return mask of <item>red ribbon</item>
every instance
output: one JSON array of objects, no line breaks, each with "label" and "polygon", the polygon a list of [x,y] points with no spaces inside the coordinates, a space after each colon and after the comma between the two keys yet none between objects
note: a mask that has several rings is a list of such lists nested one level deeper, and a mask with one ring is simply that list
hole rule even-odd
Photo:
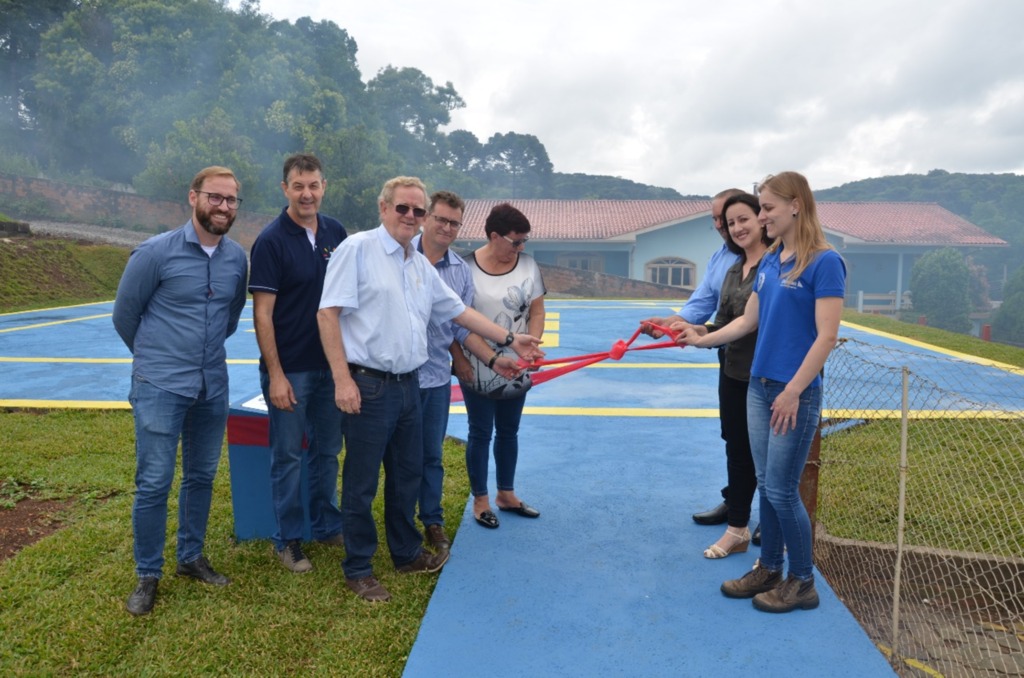
[{"label": "red ribbon", "polygon": [[[620,360],[626,352],[671,347],[685,347],[685,345],[677,344],[675,340],[679,333],[668,328],[651,323],[646,323],[650,328],[659,331],[671,338],[667,341],[635,347],[630,346],[641,334],[642,328],[638,328],[633,334],[628,341],[617,340],[609,351],[547,360],[540,360],[529,363],[520,358],[519,366],[526,369],[535,370],[542,366],[553,365],[563,365],[556,368],[536,372],[531,375],[531,379],[534,385],[544,382],[609,358],[616,360]],[[452,387],[451,402],[463,402],[462,390],[460,384],[456,384]]]}]

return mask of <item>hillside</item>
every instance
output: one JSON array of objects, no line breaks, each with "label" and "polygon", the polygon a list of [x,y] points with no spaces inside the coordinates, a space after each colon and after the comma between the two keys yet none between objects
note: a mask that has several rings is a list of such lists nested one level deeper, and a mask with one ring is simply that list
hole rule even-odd
[{"label": "hillside", "polygon": [[119,280],[131,250],[124,247],[78,243],[74,241],[35,236],[27,238],[0,238],[0,313],[43,307],[83,303],[114,298]]}]

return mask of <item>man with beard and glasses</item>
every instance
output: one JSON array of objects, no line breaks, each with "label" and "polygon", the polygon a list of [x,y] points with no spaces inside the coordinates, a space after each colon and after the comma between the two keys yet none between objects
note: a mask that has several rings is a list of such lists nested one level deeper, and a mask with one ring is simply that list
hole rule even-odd
[{"label": "man with beard and glasses", "polygon": [[132,513],[137,586],[125,603],[129,613],[142,616],[152,610],[162,572],[168,497],[175,471],[179,441],[181,445],[182,466],[176,552],[177,574],[222,587],[231,581],[213,569],[203,553],[213,483],[221,453],[229,406],[225,340],[235,331],[246,301],[247,259],[243,247],[225,237],[235,220],[240,186],[231,169],[215,166],[201,170],[192,181],[189,194],[193,217],[181,228],[150,238],[133,250],[119,284],[113,311],[113,325],[133,355],[132,380],[129,398],[135,421],[136,449],[136,492]]},{"label": "man with beard and glasses", "polygon": [[[328,261],[347,234],[340,222],[318,212],[327,186],[320,161],[314,155],[301,153],[289,156],[284,162],[282,188],[289,205],[259,235],[252,247],[249,289],[253,296],[254,325],[261,354],[259,369],[261,386],[268,410],[272,493],[276,527],[272,540],[278,560],[292,573],[310,572],[314,567],[302,549],[307,514],[312,538],[327,545],[343,546],[341,513],[336,500],[339,455],[342,447],[342,415],[334,402],[334,381],[320,341],[317,313]],[[304,499],[302,489],[303,465],[308,477],[308,496]]]}]

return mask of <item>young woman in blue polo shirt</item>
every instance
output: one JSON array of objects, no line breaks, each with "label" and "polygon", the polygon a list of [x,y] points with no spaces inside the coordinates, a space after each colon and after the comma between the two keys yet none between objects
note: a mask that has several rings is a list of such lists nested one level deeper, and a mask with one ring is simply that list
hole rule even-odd
[{"label": "young woman in blue polo shirt", "polygon": [[[684,328],[680,343],[708,347],[725,344],[758,329],[747,402],[749,435],[759,488],[762,541],[760,565],[740,578],[724,582],[720,590],[730,598],[752,598],[755,608],[772,613],[818,607],[818,596],[814,586],[810,521],[799,494],[799,482],[819,421],[821,405],[821,370],[836,341],[845,291],[846,268],[839,254],[827,243],[816,210],[815,200],[806,179],[796,172],[785,172],[766,178],[759,187],[759,220],[776,243],[763,258],[744,314],[720,330],[701,336],[696,330]],[[781,576],[787,551],[789,559],[788,578]]]}]

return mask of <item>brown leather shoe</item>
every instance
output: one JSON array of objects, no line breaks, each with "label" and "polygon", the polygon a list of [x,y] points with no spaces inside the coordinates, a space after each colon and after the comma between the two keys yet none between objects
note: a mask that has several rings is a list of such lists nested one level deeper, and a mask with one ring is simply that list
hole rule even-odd
[{"label": "brown leather shoe", "polygon": [[391,599],[391,595],[373,575],[369,575],[365,577],[354,579],[346,579],[346,586],[364,600],[368,602],[386,602]]},{"label": "brown leather shoe", "polygon": [[751,598],[758,594],[772,590],[783,582],[781,571],[771,571],[759,566],[739,578],[725,581],[721,586],[721,592],[726,596],[732,598]]},{"label": "brown leather shoe", "polygon": [[446,550],[442,550],[436,553],[431,553],[425,550],[421,550],[420,554],[411,562],[396,568],[398,572],[403,574],[424,573],[431,573],[439,571],[447,561],[450,555],[450,551]]},{"label": "brown leather shoe", "polygon": [[437,552],[450,550],[451,543],[445,532],[443,527],[439,524],[432,524],[425,527],[426,535],[426,542]]},{"label": "brown leather shoe", "polygon": [[782,584],[769,591],[753,596],[753,606],[762,611],[776,613],[786,613],[796,609],[810,610],[819,607],[819,598],[815,588],[813,576],[808,580],[802,580],[790,575]]}]

